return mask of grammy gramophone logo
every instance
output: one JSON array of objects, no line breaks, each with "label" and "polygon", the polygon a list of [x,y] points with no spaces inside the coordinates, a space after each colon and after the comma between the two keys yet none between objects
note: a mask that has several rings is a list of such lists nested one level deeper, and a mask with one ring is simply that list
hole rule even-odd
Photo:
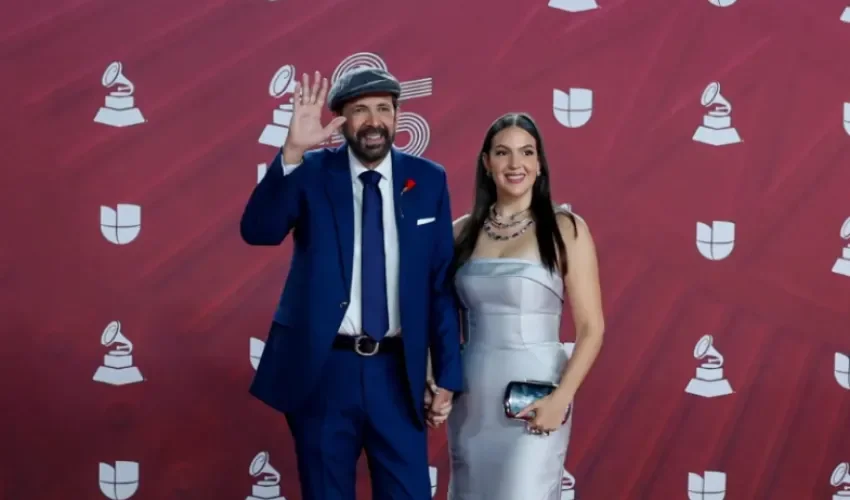
[{"label": "grammy gramophone logo", "polygon": [[281,148],[286,140],[294,111],[294,99],[292,95],[298,82],[294,65],[287,64],[279,68],[272,77],[268,90],[270,96],[280,99],[287,95],[291,96],[288,100],[273,111],[273,121],[265,127],[259,138],[260,144]]},{"label": "grammy gramophone logo", "polygon": [[850,216],[843,223],[840,230],[840,237],[847,243],[842,250],[840,255],[836,260],[832,268],[832,272],[839,275],[850,277]]},{"label": "grammy gramophone logo", "polygon": [[105,355],[103,365],[97,368],[92,380],[110,385],[119,386],[141,382],[144,380],[140,371],[133,363],[133,345],[121,331],[121,322],[112,320],[107,326],[101,336],[101,345],[110,348],[109,352]]},{"label": "grammy gramophone logo", "polygon": [[286,500],[281,494],[280,487],[281,477],[279,473],[270,463],[270,454],[266,451],[261,451],[253,459],[249,467],[249,474],[257,480],[252,487],[251,495],[247,496],[245,500]]},{"label": "grammy gramophone logo", "polygon": [[728,395],[733,393],[730,383],[726,379],[723,372],[724,358],[715,347],[713,336],[707,334],[700,338],[695,347],[693,353],[694,358],[704,361],[696,368],[696,376],[690,380],[685,390],[686,393],[707,398],[711,398]]},{"label": "grammy gramophone logo", "polygon": [[102,85],[107,88],[116,87],[105,98],[104,104],[98,111],[94,119],[95,122],[114,127],[127,127],[146,122],[140,110],[136,107],[134,97],[135,88],[133,84],[123,73],[123,66],[121,62],[115,61],[108,65],[102,77]]},{"label": "grammy gramophone logo", "polygon": [[830,485],[835,488],[841,488],[839,491],[834,493],[831,500],[846,500],[850,499],[850,463],[844,462],[836,466],[831,475],[830,480]]},{"label": "grammy gramophone logo", "polygon": [[726,98],[721,95],[719,82],[711,82],[704,90],[700,101],[703,107],[709,109],[703,117],[703,124],[698,127],[693,136],[693,141],[715,146],[721,146],[740,143],[742,140],[737,131],[732,125],[731,118],[732,105]]},{"label": "grammy gramophone logo", "polygon": [[[295,65],[287,64],[279,68],[272,77],[268,90],[270,96],[279,99],[288,98],[273,111],[272,122],[266,125],[259,138],[259,143],[277,148],[282,147],[286,139],[294,110],[292,94],[297,83],[297,75]],[[401,111],[398,116],[396,146],[399,150],[418,157],[426,150],[430,140],[430,125],[421,115],[408,111]],[[388,71],[387,64],[379,55],[367,52],[359,52],[351,55],[342,60],[332,74],[330,81],[332,85],[343,73],[357,68],[366,67]],[[429,77],[401,82],[402,91],[399,101],[430,96],[433,92],[433,79]],[[343,143],[344,137],[340,134],[335,134],[329,140],[330,144]],[[407,144],[399,144],[399,136],[408,136]],[[264,173],[263,167],[258,166],[258,183]]]}]

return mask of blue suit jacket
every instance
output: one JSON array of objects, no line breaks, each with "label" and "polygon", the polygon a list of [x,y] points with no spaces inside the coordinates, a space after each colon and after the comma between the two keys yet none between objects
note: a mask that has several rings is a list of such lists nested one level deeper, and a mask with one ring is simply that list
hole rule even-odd
[{"label": "blue suit jacket", "polygon": [[[294,240],[291,265],[274,319],[282,327],[272,328],[249,392],[265,403],[282,412],[294,411],[309,396],[321,373],[341,324],[350,296],[353,255],[353,191],[346,145],[333,149],[314,150],[305,154],[303,163],[287,176],[283,175],[279,151],[261,182],[255,188],[241,217],[241,237],[250,245],[279,245],[292,230]],[[434,162],[392,149],[393,188],[399,243],[399,300],[404,354],[411,400],[421,423],[424,419],[423,405],[428,347],[431,351],[434,377],[439,386],[457,392],[462,390],[462,381],[457,303],[450,277],[454,248],[449,196],[445,169]],[[417,225],[417,219],[436,218],[432,223]],[[414,188],[402,193],[408,179],[415,183]]]}]

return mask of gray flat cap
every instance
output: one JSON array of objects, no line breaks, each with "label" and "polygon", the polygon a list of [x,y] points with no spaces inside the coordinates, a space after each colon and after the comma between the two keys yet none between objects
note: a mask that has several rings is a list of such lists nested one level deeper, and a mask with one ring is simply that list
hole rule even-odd
[{"label": "gray flat cap", "polygon": [[398,98],[401,93],[401,86],[398,80],[392,75],[384,70],[366,67],[359,67],[346,72],[334,83],[328,94],[328,108],[333,111],[340,109],[346,101],[368,94],[379,93],[386,93]]}]

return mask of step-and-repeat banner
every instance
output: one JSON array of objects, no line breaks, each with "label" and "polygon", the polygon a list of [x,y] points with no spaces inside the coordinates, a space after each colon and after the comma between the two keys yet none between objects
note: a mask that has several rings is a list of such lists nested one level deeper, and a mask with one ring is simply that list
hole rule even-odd
[{"label": "step-and-repeat banner", "polygon": [[[289,263],[290,241],[278,248],[252,248],[240,241],[238,223],[245,201],[287,136],[295,76],[317,70],[333,79],[357,65],[387,68],[404,83],[397,148],[438,161],[448,169],[456,217],[470,208],[476,154],[489,124],[505,111],[528,111],[541,125],[552,168],[554,196],[588,221],[598,247],[607,321],[606,346],[577,398],[573,437],[565,466],[562,499],[850,499],[850,213],[850,68],[841,57],[850,42],[850,4],[845,0],[573,0],[469,1],[211,0],[201,2],[66,0],[11,4],[0,21],[4,78],[2,236],[0,271],[3,327],[0,497],[4,499],[300,499],[293,449],[284,418],[247,394]],[[445,430],[429,438],[434,498],[443,499],[449,477]],[[568,352],[575,337],[566,311],[562,339]],[[358,491],[367,499],[368,470],[363,462]]]}]

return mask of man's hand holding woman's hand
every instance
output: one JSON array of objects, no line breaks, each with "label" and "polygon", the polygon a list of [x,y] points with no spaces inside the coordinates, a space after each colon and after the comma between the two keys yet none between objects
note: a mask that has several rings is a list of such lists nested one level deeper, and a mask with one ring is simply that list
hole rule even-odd
[{"label": "man's hand holding woman's hand", "polygon": [[432,379],[426,382],[425,398],[426,420],[429,427],[434,428],[438,428],[441,424],[445,422],[452,408],[452,404],[453,392],[439,387],[436,384]]}]

